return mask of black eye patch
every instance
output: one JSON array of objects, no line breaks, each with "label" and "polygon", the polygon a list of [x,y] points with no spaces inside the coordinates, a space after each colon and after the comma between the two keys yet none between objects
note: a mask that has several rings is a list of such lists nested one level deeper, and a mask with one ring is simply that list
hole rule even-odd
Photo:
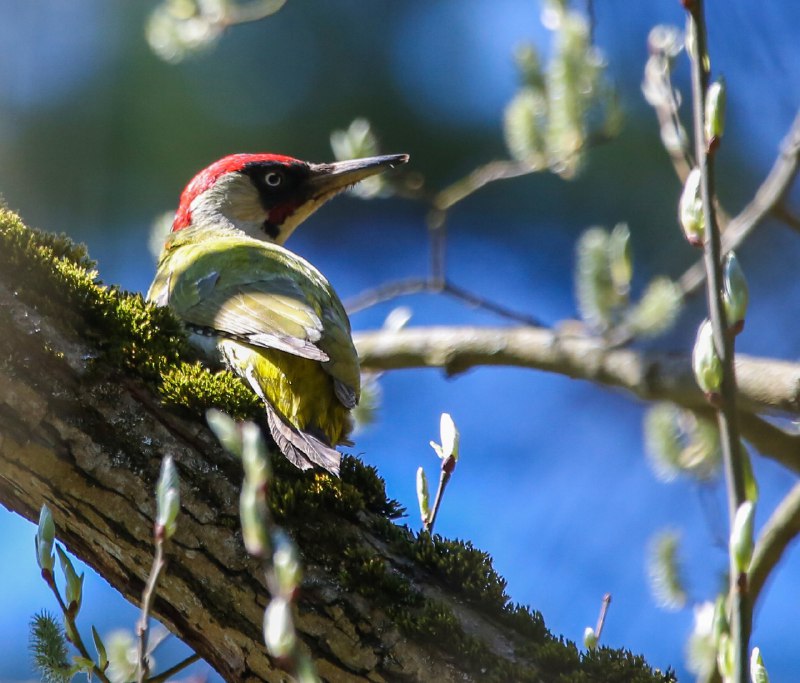
[{"label": "black eye patch", "polygon": [[311,172],[305,164],[286,164],[274,162],[254,162],[243,167],[241,172],[248,176],[258,192],[262,206],[268,211],[289,201],[297,201],[299,192]]}]

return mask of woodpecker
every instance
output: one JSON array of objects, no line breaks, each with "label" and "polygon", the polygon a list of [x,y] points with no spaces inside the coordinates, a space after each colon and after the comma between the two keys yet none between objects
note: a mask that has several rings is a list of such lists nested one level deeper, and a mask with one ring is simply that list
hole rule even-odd
[{"label": "woodpecker", "polygon": [[352,424],[350,413],[360,398],[360,370],[347,313],[330,283],[315,267],[283,246],[297,226],[337,193],[365,178],[408,161],[408,155],[387,155],[319,165],[276,154],[234,154],[220,159],[197,174],[184,189],[147,298],[158,305],[169,305],[184,323],[192,341],[214,361],[220,361],[243,378],[264,403],[270,433],[281,452],[301,470],[318,465],[337,475],[341,457],[335,446],[347,443]]}]

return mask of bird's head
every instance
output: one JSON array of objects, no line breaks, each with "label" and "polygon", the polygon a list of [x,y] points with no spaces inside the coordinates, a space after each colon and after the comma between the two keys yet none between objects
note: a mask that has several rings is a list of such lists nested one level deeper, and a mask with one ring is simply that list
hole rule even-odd
[{"label": "bird's head", "polygon": [[223,225],[241,230],[253,237],[282,245],[298,225],[335,194],[367,177],[408,161],[408,154],[388,155],[324,164],[311,163],[276,154],[234,154],[220,159],[197,174],[183,191],[173,225],[173,232],[189,227],[203,225]]}]

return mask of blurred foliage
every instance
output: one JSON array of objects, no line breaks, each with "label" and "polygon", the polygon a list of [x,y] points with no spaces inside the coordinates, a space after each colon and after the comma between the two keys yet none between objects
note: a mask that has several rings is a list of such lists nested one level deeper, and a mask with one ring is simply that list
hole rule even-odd
[{"label": "blurred foliage", "polygon": [[678,287],[665,277],[656,278],[648,285],[642,298],[636,303],[630,302],[630,290],[633,268],[629,228],[624,224],[618,224],[610,233],[604,228],[594,227],[585,231],[578,241],[576,248],[575,284],[578,307],[581,317],[593,331],[606,334],[622,326],[628,334],[641,337],[651,337],[662,333],[673,325],[681,308],[682,300]]},{"label": "blurred foliage", "polygon": [[718,475],[720,470],[721,456],[718,427],[715,422],[669,403],[657,403],[647,410],[644,426],[646,450],[652,467],[658,479],[667,483],[674,481],[679,475],[684,474],[701,481],[708,481]]},{"label": "blurred foliage", "polygon": [[655,535],[650,544],[647,565],[651,591],[658,606],[671,611],[683,608],[687,601],[687,595],[682,576],[682,571],[678,556],[680,544],[680,537],[677,531],[671,530],[663,530]]},{"label": "blurred foliage", "polygon": [[542,22],[553,34],[552,54],[547,63],[543,63],[535,46],[527,44],[518,49],[516,59],[522,82],[522,86],[507,106],[504,117],[504,131],[507,148],[514,159],[529,164],[532,169],[548,168],[564,178],[573,178],[585,161],[586,146],[593,139],[615,136],[621,127],[621,113],[614,91],[605,79],[606,60],[601,51],[592,43],[589,19],[582,13],[568,8],[566,3],[549,0],[543,4]]},{"label": "blurred foliage", "polygon": [[150,16],[145,31],[148,42],[153,52],[165,61],[175,63],[213,48],[225,29],[235,24],[259,20],[276,12],[285,4],[286,0],[253,0],[243,5],[233,0],[165,0],[162,4],[156,7]]}]

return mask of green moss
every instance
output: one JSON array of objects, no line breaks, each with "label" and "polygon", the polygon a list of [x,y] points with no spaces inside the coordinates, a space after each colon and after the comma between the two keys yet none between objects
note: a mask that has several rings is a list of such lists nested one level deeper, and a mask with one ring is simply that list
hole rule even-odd
[{"label": "green moss", "polygon": [[259,399],[239,377],[227,371],[213,372],[198,362],[193,363],[181,362],[176,365],[166,365],[161,374],[160,394],[166,404],[183,407],[199,418],[203,418],[208,410],[213,407],[219,408],[235,419],[255,418],[264,411]]},{"label": "green moss", "polygon": [[141,295],[123,292],[114,287],[107,287],[100,281],[83,245],[75,245],[65,235],[54,235],[26,228],[16,215],[0,209],[0,266],[9,280],[13,281],[17,295],[90,340],[98,349],[98,356],[113,366],[131,372],[151,381],[158,381],[160,370],[168,364],[192,356],[180,323],[167,309],[159,309],[145,302]]},{"label": "green moss", "polygon": [[457,587],[457,591],[467,597],[470,601],[490,610],[504,609],[509,599],[505,592],[506,582],[494,569],[489,554],[477,549],[469,542],[447,539],[421,531],[411,549],[412,553],[411,557],[418,565],[429,568],[432,572],[440,576],[449,588]]}]

